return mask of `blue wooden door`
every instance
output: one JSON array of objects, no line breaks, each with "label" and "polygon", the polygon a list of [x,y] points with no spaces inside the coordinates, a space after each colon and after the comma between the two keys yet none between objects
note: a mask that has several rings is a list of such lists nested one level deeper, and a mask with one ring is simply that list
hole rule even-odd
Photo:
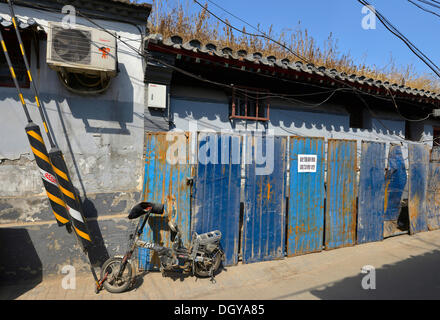
[{"label": "blue wooden door", "polygon": [[384,221],[394,221],[398,219],[400,211],[402,195],[407,182],[407,176],[404,159],[402,154],[401,145],[391,144],[390,146],[388,160],[388,166],[385,178],[385,187],[384,210],[385,214]]},{"label": "blue wooden door", "polygon": [[429,165],[429,148],[423,144],[408,144],[409,160],[409,202],[408,206],[409,212],[410,234],[412,234],[428,230],[427,223],[426,200]]},{"label": "blue wooden door", "polygon": [[[166,247],[171,245],[168,223],[168,219],[174,219],[177,223],[182,233],[184,244],[189,245],[190,219],[190,186],[187,179],[191,174],[190,166],[188,160],[188,133],[156,132],[156,133],[146,133],[146,146],[145,169],[143,193],[143,201],[165,203],[165,211],[164,215],[151,215],[142,236],[142,240],[156,243]],[[147,249],[139,248],[139,268],[143,270],[150,270],[159,267],[159,260],[156,254]]]},{"label": "blue wooden door", "polygon": [[[325,190],[324,186],[325,182],[324,176],[325,168],[325,140],[321,138],[295,137],[290,137],[290,160],[290,184],[287,227],[287,255],[290,256],[303,254],[313,252],[321,251],[323,246],[324,220],[324,202]],[[314,166],[311,170],[303,170],[300,166],[304,164]]]},{"label": "blue wooden door", "polygon": [[431,152],[429,172],[428,182],[427,197],[427,214],[428,230],[436,230],[440,228],[440,146],[434,146]]},{"label": "blue wooden door", "polygon": [[360,174],[359,181],[358,205],[357,226],[357,242],[360,243],[379,241],[383,239],[384,216],[384,201],[385,179],[385,153],[386,147],[385,143],[362,141],[361,148]]},{"label": "blue wooden door", "polygon": [[287,137],[274,136],[260,137],[247,135],[245,139],[245,165],[244,212],[242,250],[242,259],[244,263],[249,263],[267,260],[280,259],[284,257],[285,235],[285,192],[286,170]]},{"label": "blue wooden door", "polygon": [[200,234],[206,232],[219,229],[222,233],[221,244],[226,256],[225,265],[233,265],[238,263],[239,237],[240,200],[241,178],[241,138],[239,135],[212,133],[205,133],[201,132],[198,136],[198,154],[197,173],[195,179],[193,210],[191,219],[192,225],[192,230]]},{"label": "blue wooden door", "polygon": [[328,139],[328,145],[327,158],[326,197],[325,230],[325,245],[326,249],[332,249],[341,247],[354,245],[356,240],[356,198],[357,192],[356,188],[357,144],[355,140],[346,140]]}]

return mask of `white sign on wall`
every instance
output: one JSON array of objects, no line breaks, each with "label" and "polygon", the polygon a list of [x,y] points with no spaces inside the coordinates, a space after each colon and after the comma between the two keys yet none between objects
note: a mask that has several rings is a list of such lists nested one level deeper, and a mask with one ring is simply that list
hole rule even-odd
[{"label": "white sign on wall", "polygon": [[317,155],[311,155],[299,154],[298,157],[298,171],[299,173],[304,172],[316,172],[317,166]]}]

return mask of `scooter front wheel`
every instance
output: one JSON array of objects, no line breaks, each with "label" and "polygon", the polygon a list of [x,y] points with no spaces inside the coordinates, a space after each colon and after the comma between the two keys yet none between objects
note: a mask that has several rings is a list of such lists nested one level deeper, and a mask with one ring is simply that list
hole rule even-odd
[{"label": "scooter front wheel", "polygon": [[133,273],[131,262],[127,261],[125,266],[124,271],[120,277],[117,276],[122,265],[122,258],[118,257],[114,257],[107,260],[103,265],[101,272],[101,279],[105,279],[103,285],[106,290],[111,293],[121,293],[127,290],[130,285],[132,279]]}]

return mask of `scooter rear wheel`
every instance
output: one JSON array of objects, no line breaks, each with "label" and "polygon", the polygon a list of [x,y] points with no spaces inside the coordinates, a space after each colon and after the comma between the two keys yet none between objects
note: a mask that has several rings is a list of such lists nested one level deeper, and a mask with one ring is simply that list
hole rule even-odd
[{"label": "scooter rear wheel", "polygon": [[202,278],[211,276],[210,275],[210,270],[213,263],[213,274],[215,275],[220,266],[222,259],[223,252],[222,251],[217,249],[215,252],[210,255],[210,258],[214,257],[213,258],[212,264],[206,265],[202,262],[196,262],[195,265],[195,275]]}]

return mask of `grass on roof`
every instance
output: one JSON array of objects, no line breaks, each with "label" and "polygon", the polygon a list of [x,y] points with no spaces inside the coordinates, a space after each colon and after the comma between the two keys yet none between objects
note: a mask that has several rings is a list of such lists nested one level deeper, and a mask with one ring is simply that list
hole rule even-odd
[{"label": "grass on roof", "polygon": [[[179,35],[186,41],[193,39],[197,39],[204,43],[212,42],[219,47],[227,46],[235,50],[243,49],[249,52],[259,52],[266,56],[272,55],[278,58],[287,58],[293,61],[299,60],[286,50],[272,41],[259,37],[245,35],[230,28],[213,17],[205,10],[200,10],[196,13],[191,13],[188,0],[183,4],[178,1],[158,0],[153,0],[151,14],[149,20],[149,33],[161,33],[165,38],[174,35]],[[407,86],[414,88],[432,91],[440,93],[440,80],[430,73],[422,74],[416,72],[414,64],[402,66],[397,65],[394,58],[390,55],[389,61],[385,66],[367,65],[363,62],[355,61],[351,54],[339,52],[337,38],[336,40],[331,32],[324,43],[319,44],[299,22],[296,29],[275,34],[272,24],[268,30],[261,30],[268,36],[282,43],[317,66],[323,66],[336,69],[340,72],[357,75]],[[246,30],[244,26],[243,31],[256,34],[256,30]]]}]

